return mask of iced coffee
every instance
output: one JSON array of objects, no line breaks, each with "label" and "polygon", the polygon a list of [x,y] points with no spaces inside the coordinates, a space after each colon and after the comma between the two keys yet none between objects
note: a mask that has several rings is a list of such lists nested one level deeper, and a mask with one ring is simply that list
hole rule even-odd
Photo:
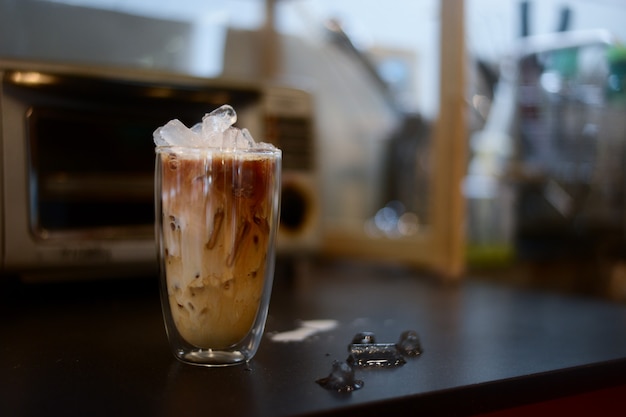
[{"label": "iced coffee", "polygon": [[250,359],[257,349],[265,322],[271,289],[279,202],[281,153],[275,146],[255,142],[249,134],[232,126],[237,117],[232,108],[225,106],[204,117],[201,124],[188,129],[175,120],[155,132],[157,159],[156,181],[157,233],[162,280],[162,299],[167,332],[175,355],[185,361],[215,365],[239,362]]}]

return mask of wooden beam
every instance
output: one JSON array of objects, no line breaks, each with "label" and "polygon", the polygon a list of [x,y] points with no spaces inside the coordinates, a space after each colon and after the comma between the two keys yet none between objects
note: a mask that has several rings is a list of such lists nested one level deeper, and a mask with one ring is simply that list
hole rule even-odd
[{"label": "wooden beam", "polygon": [[431,200],[432,226],[435,231],[433,237],[437,252],[444,254],[442,264],[435,267],[439,272],[450,278],[461,277],[465,267],[465,203],[461,188],[467,165],[467,148],[465,88],[465,63],[464,0],[440,0],[441,19],[440,34],[440,105],[439,116],[435,127],[434,146],[433,196]]}]

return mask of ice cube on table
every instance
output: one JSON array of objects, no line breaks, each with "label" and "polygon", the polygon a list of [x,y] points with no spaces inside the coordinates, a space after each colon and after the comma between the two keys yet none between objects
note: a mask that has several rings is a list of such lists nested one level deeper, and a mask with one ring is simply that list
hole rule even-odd
[{"label": "ice cube on table", "polygon": [[356,379],[354,369],[347,362],[333,361],[332,368],[330,374],[326,377],[318,379],[316,382],[321,386],[329,390],[344,393],[348,393],[363,387],[363,381]]},{"label": "ice cube on table", "polygon": [[401,352],[405,355],[410,356],[416,356],[421,355],[422,351],[421,341],[417,332],[411,330],[407,330],[402,333],[396,345]]},{"label": "ice cube on table", "polygon": [[347,360],[348,363],[356,367],[363,368],[371,368],[375,367],[379,368],[392,367],[396,367],[404,365],[406,361],[395,344],[387,343],[368,343],[364,344],[353,344],[349,345],[349,350],[350,354]]},{"label": "ice cube on table", "polygon": [[355,335],[352,340],[352,344],[371,344],[376,343],[376,337],[374,333],[372,332],[360,332]]}]

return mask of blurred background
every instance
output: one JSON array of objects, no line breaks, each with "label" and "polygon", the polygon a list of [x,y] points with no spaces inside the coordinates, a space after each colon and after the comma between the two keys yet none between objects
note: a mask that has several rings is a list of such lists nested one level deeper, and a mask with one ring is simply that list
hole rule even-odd
[{"label": "blurred background", "polygon": [[[221,0],[0,0],[0,59],[44,61],[182,74],[198,77],[264,82],[299,88],[311,95],[314,127],[314,192],[318,199],[315,227],[322,236],[314,251],[325,252],[324,231],[342,232],[365,244],[367,256],[396,241],[420,251],[420,236],[433,232],[433,177],[454,168],[433,164],[433,137],[441,109],[442,57],[451,46],[440,42],[443,15],[440,0]],[[446,191],[463,197],[463,261],[468,274],[499,281],[626,301],[626,47],[626,4],[619,0],[467,0],[458,3],[464,7],[464,121],[463,178],[458,188]]]}]

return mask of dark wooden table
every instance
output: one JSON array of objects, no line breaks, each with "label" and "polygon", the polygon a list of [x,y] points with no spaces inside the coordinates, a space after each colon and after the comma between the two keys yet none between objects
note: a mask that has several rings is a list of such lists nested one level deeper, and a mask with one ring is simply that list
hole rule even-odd
[{"label": "dark wooden table", "polygon": [[[5,416],[209,416],[386,415],[407,410],[419,415],[470,415],[626,384],[626,306],[589,299],[534,292],[483,283],[469,277],[458,285],[443,285],[435,279],[401,268],[348,263],[321,262],[297,277],[282,273],[277,276],[264,341],[250,366],[210,369],[180,364],[170,354],[162,322],[156,278],[70,283],[23,285],[3,280],[0,292],[0,415]],[[333,361],[347,359],[347,346],[356,332],[374,331],[379,342],[395,342],[404,329],[419,332],[425,353],[394,369],[356,370],[357,378],[364,381],[364,388],[348,394],[331,393],[314,382],[328,375]],[[336,319],[338,327],[297,342],[275,342],[270,335],[296,328],[302,320]]]}]

